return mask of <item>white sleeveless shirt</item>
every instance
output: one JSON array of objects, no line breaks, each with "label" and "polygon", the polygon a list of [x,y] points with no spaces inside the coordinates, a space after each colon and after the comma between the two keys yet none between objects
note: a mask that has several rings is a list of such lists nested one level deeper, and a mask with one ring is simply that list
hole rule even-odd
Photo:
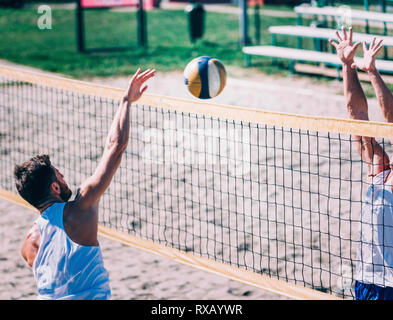
[{"label": "white sleeveless shirt", "polygon": [[367,192],[362,211],[357,254],[357,263],[355,279],[364,283],[373,284],[384,287],[393,287],[393,204],[392,179],[385,181],[390,172],[390,169],[379,174],[372,179],[372,182]]},{"label": "white sleeveless shirt", "polygon": [[32,266],[38,289],[38,299],[86,300],[100,300],[109,299],[111,294],[108,273],[104,267],[101,251],[99,246],[83,246],[76,243],[71,240],[66,233],[63,223],[63,211],[66,203],[55,203],[44,211],[41,215],[35,222],[38,228],[40,235],[40,245],[34,262]]}]

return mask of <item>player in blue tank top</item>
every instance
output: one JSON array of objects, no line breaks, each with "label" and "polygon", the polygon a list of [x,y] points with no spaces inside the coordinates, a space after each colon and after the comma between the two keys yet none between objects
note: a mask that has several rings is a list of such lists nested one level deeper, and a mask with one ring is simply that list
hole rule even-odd
[{"label": "player in blue tank top", "polygon": [[39,210],[40,215],[24,240],[21,252],[23,257],[32,268],[37,282],[39,299],[107,299],[111,296],[108,274],[103,265],[102,256],[97,237],[98,227],[98,209],[100,198],[109,186],[115,173],[119,166],[128,143],[130,130],[130,106],[139,99],[148,87],[144,83],[155,75],[155,70],[149,69],[142,73],[139,68],[132,78],[116,113],[107,137],[103,154],[94,173],[80,186],[74,200],[70,201],[72,193],[59,170],[52,165],[48,155],[38,155],[20,165],[16,165],[14,173],[18,192],[25,200]]},{"label": "player in blue tank top", "polygon": [[[362,136],[355,136],[359,153],[368,166],[368,174],[370,185],[363,203],[361,215],[361,222],[357,254],[357,263],[355,277],[355,299],[360,300],[393,300],[393,184],[393,166],[383,148],[376,142],[375,138]],[[374,37],[369,47],[363,42],[363,59],[355,64],[355,53],[360,44],[352,42],[353,33],[351,27],[348,32],[343,26],[342,33],[336,32],[338,43],[331,40],[328,41],[336,48],[337,53],[343,64],[343,75],[344,91],[348,112],[351,118],[357,120],[369,120],[368,113],[368,104],[357,74],[356,68],[362,69],[369,77],[379,102],[385,122],[393,123],[393,95],[384,82],[376,67],[376,57],[382,46],[382,40],[378,41]],[[393,144],[393,136],[389,139]]]}]

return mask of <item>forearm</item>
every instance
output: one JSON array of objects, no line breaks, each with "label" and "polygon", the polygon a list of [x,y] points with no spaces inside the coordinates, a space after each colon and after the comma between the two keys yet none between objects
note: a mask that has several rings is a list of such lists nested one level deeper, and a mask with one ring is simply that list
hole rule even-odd
[{"label": "forearm", "polygon": [[376,96],[379,102],[385,121],[389,122],[393,122],[393,96],[391,92],[385,83],[380,74],[376,69],[372,71],[368,72],[372,85],[375,91]]},{"label": "forearm", "polygon": [[[351,64],[347,64],[343,63],[343,70],[344,94],[345,95],[346,105],[348,112],[350,118],[356,120],[368,120],[368,106],[366,97],[360,83],[356,70],[351,68]],[[368,137],[364,137],[355,135],[354,140],[357,145],[359,154],[362,156],[363,160],[370,164],[373,162],[374,154],[373,147],[375,143],[375,139]]]},{"label": "forearm", "polygon": [[117,110],[107,137],[103,155],[92,177],[91,185],[96,185],[98,193],[103,193],[110,183],[120,164],[122,156],[128,144],[130,128],[130,112],[131,104],[127,101],[123,101],[120,105]]},{"label": "forearm", "polygon": [[368,106],[366,97],[360,83],[356,70],[351,68],[351,64],[343,64],[343,74],[344,94],[347,108],[349,115],[351,119],[360,120],[368,120]]},{"label": "forearm", "polygon": [[128,100],[124,100],[119,106],[114,118],[106,140],[105,150],[119,149],[119,151],[124,151],[127,146],[129,138],[130,126],[130,112],[131,104]]},{"label": "forearm", "polygon": [[[386,122],[393,123],[393,96],[391,92],[385,83],[381,76],[377,69],[368,72],[371,82],[376,94],[383,115]],[[389,138],[390,141],[393,145],[393,138]]]}]

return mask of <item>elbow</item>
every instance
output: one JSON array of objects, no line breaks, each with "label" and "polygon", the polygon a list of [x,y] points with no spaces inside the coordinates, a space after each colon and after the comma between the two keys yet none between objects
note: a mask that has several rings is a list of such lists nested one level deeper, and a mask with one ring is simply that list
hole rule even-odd
[{"label": "elbow", "polygon": [[26,260],[29,267],[32,268],[33,266],[34,260],[30,259],[28,259]]},{"label": "elbow", "polygon": [[33,259],[27,255],[24,247],[23,246],[20,253],[25,262],[27,263],[29,267],[32,267],[34,260],[35,259]]},{"label": "elbow", "polygon": [[27,262],[27,259],[25,253],[24,247],[22,247],[20,251],[20,253],[23,259]]}]

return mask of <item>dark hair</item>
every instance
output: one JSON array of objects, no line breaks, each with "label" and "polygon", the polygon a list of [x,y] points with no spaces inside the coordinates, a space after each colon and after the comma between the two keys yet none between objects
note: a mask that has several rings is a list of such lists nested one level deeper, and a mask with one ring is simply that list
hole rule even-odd
[{"label": "dark hair", "polygon": [[19,165],[15,165],[14,174],[16,181],[16,187],[20,195],[28,202],[38,209],[41,202],[50,195],[50,186],[52,182],[56,181],[56,176],[49,157],[48,155],[38,155]]}]

